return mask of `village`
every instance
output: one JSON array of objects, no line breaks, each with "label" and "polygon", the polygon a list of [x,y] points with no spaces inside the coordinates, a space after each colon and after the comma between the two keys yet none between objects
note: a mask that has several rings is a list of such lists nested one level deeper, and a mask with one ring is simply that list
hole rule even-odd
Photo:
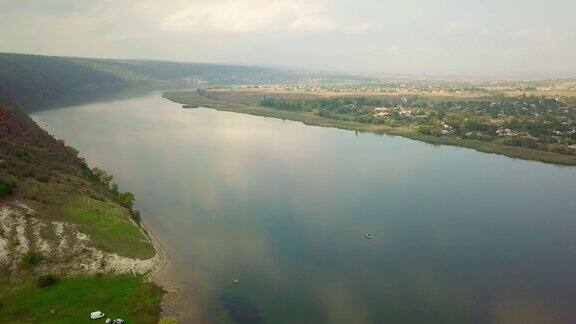
[{"label": "village", "polygon": [[570,155],[576,155],[576,101],[573,97],[561,98],[548,96],[488,97],[460,100],[444,100],[440,101],[420,96],[407,96],[382,99],[374,97],[341,97],[294,100],[273,98],[265,98],[260,101],[261,106],[298,111],[309,111],[325,117],[336,119],[386,125],[392,127],[411,127],[423,134],[439,137],[453,137],[457,139],[468,139],[486,141],[497,141],[510,146],[518,146]]}]

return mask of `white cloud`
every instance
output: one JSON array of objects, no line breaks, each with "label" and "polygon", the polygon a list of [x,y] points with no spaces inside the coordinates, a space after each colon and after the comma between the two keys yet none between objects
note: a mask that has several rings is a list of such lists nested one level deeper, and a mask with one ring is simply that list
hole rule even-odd
[{"label": "white cloud", "polygon": [[451,22],[443,26],[442,31],[444,34],[449,35],[456,35],[461,34],[463,33],[465,28],[464,27],[461,23],[455,22]]},{"label": "white cloud", "polygon": [[336,25],[329,17],[313,15],[308,16],[304,16],[299,18],[290,25],[290,30],[295,32],[318,31],[327,31],[335,29]]},{"label": "white cloud", "polygon": [[276,31],[322,31],[334,29],[335,25],[331,18],[327,15],[323,3],[316,1],[290,0],[229,0],[210,3],[196,3],[179,10],[175,13],[167,15],[162,21],[161,25],[164,30],[181,32],[190,31],[204,31],[238,33]]},{"label": "white cloud", "polygon": [[372,24],[367,22],[360,22],[353,25],[349,28],[348,32],[352,34],[363,34],[370,31],[374,29],[376,27]]}]

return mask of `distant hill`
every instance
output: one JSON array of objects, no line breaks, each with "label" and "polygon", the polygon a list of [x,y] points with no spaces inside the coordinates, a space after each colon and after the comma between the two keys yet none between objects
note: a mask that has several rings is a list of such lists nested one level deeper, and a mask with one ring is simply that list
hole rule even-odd
[{"label": "distant hill", "polygon": [[31,55],[9,54],[0,54],[0,102],[13,106],[26,102],[42,100],[63,93],[72,89],[107,86],[124,84],[126,81],[114,75],[96,70],[87,66],[79,64],[64,58]]},{"label": "distant hill", "polygon": [[291,81],[296,77],[289,73],[267,68],[227,65],[125,60],[95,59],[0,53],[0,102],[13,106],[39,101],[76,90],[83,89],[124,86],[125,85],[145,83],[161,83],[220,84],[249,83],[259,84]]}]

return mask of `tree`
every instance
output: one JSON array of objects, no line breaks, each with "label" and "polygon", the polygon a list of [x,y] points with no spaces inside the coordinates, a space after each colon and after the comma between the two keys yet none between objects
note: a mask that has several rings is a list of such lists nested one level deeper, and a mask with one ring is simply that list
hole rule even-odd
[{"label": "tree", "polygon": [[112,183],[110,186],[110,190],[113,194],[118,195],[119,191],[118,185],[116,183]]},{"label": "tree", "polygon": [[107,187],[108,187],[113,178],[113,176],[108,174],[103,170],[96,167],[92,169],[93,173],[97,176],[101,183]]},{"label": "tree", "polygon": [[133,194],[129,192],[123,192],[118,194],[118,199],[122,205],[128,208],[132,208],[135,200],[135,198]]}]

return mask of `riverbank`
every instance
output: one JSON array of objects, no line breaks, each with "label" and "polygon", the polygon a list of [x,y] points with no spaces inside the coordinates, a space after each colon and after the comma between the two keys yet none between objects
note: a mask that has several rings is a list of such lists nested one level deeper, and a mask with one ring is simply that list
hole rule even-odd
[{"label": "riverbank", "polygon": [[150,274],[166,262],[165,251],[151,232],[139,222],[138,214],[132,207],[131,194],[119,192],[117,187],[103,180],[105,173],[97,168],[90,169],[75,149],[67,146],[39,127],[30,117],[18,110],[0,105],[0,180],[6,189],[2,191],[0,202],[0,305],[0,322],[83,322],[91,311],[100,310],[113,317],[139,323],[155,323],[160,319],[162,288],[148,278]]},{"label": "riverbank", "polygon": [[141,226],[142,230],[144,231],[156,250],[157,262],[146,274],[147,281],[155,284],[162,288],[163,294],[161,301],[160,314],[160,318],[159,323],[164,324],[174,324],[178,323],[178,312],[167,312],[166,310],[171,302],[178,297],[178,293],[180,292],[180,288],[176,282],[164,276],[170,260],[170,256],[168,252],[154,233],[149,227],[142,223]]},{"label": "riverbank", "polygon": [[438,137],[422,134],[413,128],[401,127],[389,127],[384,125],[332,119],[305,112],[288,111],[235,102],[214,99],[203,96],[194,91],[169,91],[163,93],[163,97],[174,102],[182,104],[186,108],[204,107],[219,110],[296,121],[309,125],[324,127],[332,127],[341,129],[399,136],[436,145],[446,145],[462,147],[476,150],[481,152],[502,155],[514,158],[537,161],[559,165],[576,166],[576,156],[572,156],[520,147],[509,146],[494,142],[466,139],[459,139],[451,137]]}]

